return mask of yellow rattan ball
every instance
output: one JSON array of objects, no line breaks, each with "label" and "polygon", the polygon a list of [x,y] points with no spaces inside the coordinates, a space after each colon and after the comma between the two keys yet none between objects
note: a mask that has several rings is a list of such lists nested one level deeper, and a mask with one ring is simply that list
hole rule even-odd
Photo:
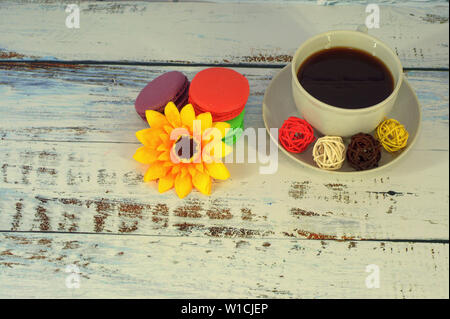
[{"label": "yellow rattan ball", "polygon": [[378,125],[375,135],[378,140],[385,150],[391,153],[396,152],[406,147],[409,134],[408,133],[404,126],[394,119],[386,119]]}]

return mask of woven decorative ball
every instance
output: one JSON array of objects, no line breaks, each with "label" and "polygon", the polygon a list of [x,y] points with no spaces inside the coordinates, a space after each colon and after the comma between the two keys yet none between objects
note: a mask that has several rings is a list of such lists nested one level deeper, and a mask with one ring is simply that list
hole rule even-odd
[{"label": "woven decorative ball", "polygon": [[346,156],[348,161],[351,166],[357,170],[365,170],[373,168],[378,167],[378,163],[381,158],[381,147],[379,142],[372,136],[368,134],[363,133],[359,133],[351,137],[351,141],[347,148]]},{"label": "woven decorative ball", "polygon": [[327,170],[336,170],[341,168],[344,162],[345,158],[345,146],[341,137],[337,136],[325,136],[318,139],[315,144],[313,150],[313,158],[318,167]]},{"label": "woven decorative ball", "polygon": [[315,140],[314,133],[312,126],[306,121],[302,119],[295,117],[289,117],[283,124],[279,131],[279,138],[280,142],[284,147],[288,151],[294,153],[301,153]]},{"label": "woven decorative ball", "polygon": [[404,126],[394,119],[386,119],[378,125],[376,131],[375,136],[386,151],[393,153],[398,151],[406,147],[409,135],[407,131]]}]

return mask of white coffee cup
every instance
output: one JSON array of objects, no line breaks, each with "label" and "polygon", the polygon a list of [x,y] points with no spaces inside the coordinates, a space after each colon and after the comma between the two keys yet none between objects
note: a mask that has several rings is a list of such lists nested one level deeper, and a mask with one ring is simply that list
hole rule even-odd
[{"label": "white coffee cup", "polygon": [[[294,100],[297,108],[302,116],[306,120],[316,129],[325,135],[335,135],[344,137],[348,137],[360,132],[368,133],[374,130],[377,126],[390,112],[395,102],[402,83],[403,75],[403,69],[400,61],[396,54],[385,44],[376,38],[362,32],[356,31],[329,31],[310,38],[299,47],[294,56],[291,64],[292,78],[292,91]],[[317,99],[307,92],[301,85],[298,80],[297,75],[300,67],[305,60],[313,54],[319,51],[334,47],[350,47],[364,51],[380,59],[386,66],[392,74],[394,82],[394,90],[386,99],[375,105],[358,109],[348,109],[332,106]]]}]

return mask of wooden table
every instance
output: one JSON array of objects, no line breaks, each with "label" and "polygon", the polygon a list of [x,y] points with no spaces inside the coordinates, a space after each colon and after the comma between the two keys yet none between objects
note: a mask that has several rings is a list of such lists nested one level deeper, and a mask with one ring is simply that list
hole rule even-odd
[{"label": "wooden table", "polygon": [[[448,1],[397,1],[371,1],[380,4],[380,28],[368,31],[393,47],[404,65],[407,78],[416,91],[424,110],[421,137],[408,156],[392,169],[375,176],[337,177],[302,168],[280,152],[278,173],[273,175],[259,175],[257,164],[230,164],[231,180],[213,184],[213,195],[206,197],[194,191],[185,199],[179,200],[173,191],[160,195],[153,184],[144,184],[141,180],[144,168],[130,158],[139,144],[133,133],[146,126],[134,111],[134,99],[145,84],[165,71],[180,70],[190,77],[209,65],[231,66],[248,77],[251,89],[245,120],[246,127],[263,128],[261,106],[264,92],[272,78],[287,63],[300,43],[313,34],[332,29],[355,29],[366,21],[365,1],[340,2],[334,1],[300,1],[296,2],[254,1],[247,3],[200,3],[108,2],[80,1],[80,29],[67,29],[65,6],[58,1],[0,1],[0,298],[24,297],[81,298],[89,297],[242,298],[254,297],[283,298],[449,298],[449,93]],[[370,264],[379,268],[380,288],[367,288],[365,279],[372,274]],[[70,289],[66,284],[74,268],[79,270],[79,289]]]}]

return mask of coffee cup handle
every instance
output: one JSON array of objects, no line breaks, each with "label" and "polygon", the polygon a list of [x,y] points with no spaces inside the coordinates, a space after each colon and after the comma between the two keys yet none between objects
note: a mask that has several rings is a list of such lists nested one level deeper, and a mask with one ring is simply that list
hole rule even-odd
[{"label": "coffee cup handle", "polygon": [[366,25],[364,24],[362,24],[358,26],[356,30],[357,31],[367,34],[368,34],[368,29]]}]

